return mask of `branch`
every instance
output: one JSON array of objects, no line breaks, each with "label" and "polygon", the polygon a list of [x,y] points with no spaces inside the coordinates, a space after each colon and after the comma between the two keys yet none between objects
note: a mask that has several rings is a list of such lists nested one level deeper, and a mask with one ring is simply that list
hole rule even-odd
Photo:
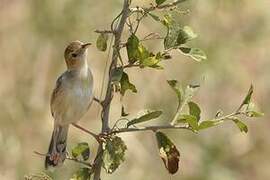
[{"label": "branch", "polygon": [[[115,134],[130,132],[147,131],[155,131],[163,129],[184,129],[189,130],[193,132],[194,132],[189,125],[158,125],[156,126],[148,126],[144,127],[128,128],[120,128],[116,130],[114,130],[108,133],[108,135]],[[219,117],[214,119],[215,122],[220,123],[226,120],[230,120],[234,117],[241,114],[241,112],[235,112],[233,113]],[[201,122],[203,122],[202,120]]]},{"label": "branch", "polygon": [[192,130],[186,125],[179,126],[165,125],[160,125],[158,126],[148,126],[144,127],[128,128],[122,128],[115,130],[111,131],[109,134],[109,135],[112,134],[116,134],[128,132],[132,132],[145,131],[156,131],[162,129],[181,129]]},{"label": "branch", "polygon": [[[119,55],[120,46],[121,42],[121,38],[125,23],[128,17],[130,10],[129,11],[130,0],[124,0],[123,7],[121,12],[113,21],[111,25],[111,30],[114,31],[114,42],[112,60],[111,64],[109,68],[109,76],[107,85],[107,89],[104,101],[104,104],[102,112],[102,128],[101,133],[105,133],[109,131],[110,130],[109,125],[109,117],[111,100],[113,96],[112,91],[113,93],[112,80],[113,70],[116,66]],[[94,165],[94,180],[100,180],[101,169],[102,165],[102,156],[103,152],[102,148],[102,144],[100,144],[98,150],[95,160]],[[119,18],[120,18],[119,24],[118,24],[116,28],[114,28],[115,21]]]}]

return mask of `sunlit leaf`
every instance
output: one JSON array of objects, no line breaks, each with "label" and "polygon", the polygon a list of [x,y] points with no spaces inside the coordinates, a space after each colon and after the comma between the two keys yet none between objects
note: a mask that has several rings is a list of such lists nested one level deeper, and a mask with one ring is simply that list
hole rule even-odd
[{"label": "sunlit leaf", "polygon": [[87,168],[80,168],[72,177],[70,180],[90,180],[91,176],[91,169]]},{"label": "sunlit leaf", "polygon": [[238,118],[234,118],[233,121],[237,126],[241,132],[243,132],[247,133],[248,132],[248,128],[246,124],[245,124],[240,120]]},{"label": "sunlit leaf", "polygon": [[138,47],[138,53],[137,58],[140,62],[141,63],[146,59],[151,56],[151,53],[145,48],[147,47],[145,47],[140,43]]},{"label": "sunlit leaf", "polygon": [[253,85],[251,85],[247,94],[243,102],[241,103],[244,104],[249,104],[251,99],[251,97],[253,93]]},{"label": "sunlit leaf", "polygon": [[90,155],[90,151],[88,143],[84,142],[80,143],[78,143],[77,146],[72,149],[72,155],[74,158],[78,158],[80,155],[84,161],[88,159]]},{"label": "sunlit leaf", "polygon": [[139,61],[141,67],[147,66],[151,66],[146,64],[150,62],[149,61],[148,58],[153,57],[155,56],[147,50],[145,46],[142,45],[139,40],[136,36],[137,35],[133,34],[129,37],[127,44],[127,50],[129,61],[129,63],[133,64],[135,62]]},{"label": "sunlit leaf", "polygon": [[264,113],[256,111],[249,111],[245,114],[247,114],[247,116],[252,117],[263,117],[264,115]]},{"label": "sunlit leaf", "polygon": [[199,62],[203,60],[206,60],[207,58],[206,54],[200,49],[196,48],[182,47],[180,47],[179,50],[183,55],[190,57],[195,60]]},{"label": "sunlit leaf", "polygon": [[201,112],[200,107],[194,102],[190,101],[189,103],[188,101],[189,111],[190,115],[192,115],[196,117],[198,121],[200,120],[200,116]]},{"label": "sunlit leaf", "polygon": [[131,125],[139,123],[148,121],[159,117],[162,113],[162,111],[147,111],[147,113],[139,117],[132,120],[127,123],[127,127],[131,126]]},{"label": "sunlit leaf", "polygon": [[160,132],[156,132],[156,137],[158,145],[160,156],[166,168],[169,172],[169,173],[174,174],[178,171],[179,166],[179,162],[180,154],[176,147],[173,143],[164,133]]},{"label": "sunlit leaf", "polygon": [[155,0],[156,4],[159,5],[165,2],[167,0]]},{"label": "sunlit leaf", "polygon": [[173,18],[172,18],[171,14],[165,14],[163,18],[163,20],[161,20],[161,23],[168,28],[170,28],[170,26],[172,26],[174,22]]},{"label": "sunlit leaf", "polygon": [[174,47],[176,47],[180,44],[177,43],[178,33],[179,35],[179,29],[180,29],[179,25],[175,24],[171,25],[168,25],[167,32],[167,34],[164,40],[164,48],[167,49]]},{"label": "sunlit leaf", "polygon": [[178,98],[178,102],[181,102],[182,100],[182,96],[183,92],[182,94],[182,88],[178,85],[178,81],[176,80],[167,80],[168,84],[169,84],[176,94]]},{"label": "sunlit leaf", "polygon": [[159,54],[161,53],[158,53],[154,56],[150,56],[147,58],[141,60],[140,62],[140,66],[143,67],[149,67],[157,69],[163,69],[163,67],[162,67],[158,64],[161,60],[163,57]]},{"label": "sunlit leaf", "polygon": [[137,92],[137,90],[135,86],[135,84],[134,86],[131,82],[130,84],[129,78],[127,73],[123,72],[122,76],[120,81],[121,87],[120,91],[121,95],[124,95],[127,90],[130,90],[135,93]]},{"label": "sunlit leaf", "polygon": [[167,28],[167,34],[164,40],[164,48],[167,49],[172,48],[176,48],[180,46],[197,37],[197,34],[193,32],[193,30],[188,26],[181,27],[180,24],[175,21],[174,20],[171,16],[165,16],[162,22]]},{"label": "sunlit leaf", "polygon": [[239,108],[239,110],[245,105],[249,105],[249,103],[250,103],[253,92],[253,86],[251,83],[251,85],[246,96],[245,97]]},{"label": "sunlit leaf", "polygon": [[199,124],[198,130],[199,128],[199,130],[206,129],[217,125],[220,124],[216,122],[218,121],[208,120],[207,121],[203,121],[200,123]]},{"label": "sunlit leaf", "polygon": [[254,103],[249,101],[249,103],[248,104],[244,104],[239,107],[239,111],[240,111],[248,117],[260,117],[264,116],[264,113],[260,112],[260,110],[256,107]]},{"label": "sunlit leaf", "polygon": [[101,33],[98,37],[97,42],[96,40],[96,45],[99,50],[102,51],[106,51],[107,47],[108,35],[107,33]]},{"label": "sunlit leaf", "polygon": [[103,143],[103,156],[102,158],[103,162],[103,166],[107,173],[111,173],[110,174],[114,172],[124,160],[124,158],[125,152],[127,148],[124,142],[120,137],[116,136],[110,136],[112,137],[107,138],[105,143]]},{"label": "sunlit leaf", "polygon": [[149,57],[143,60],[140,64],[141,65],[145,67],[146,66],[150,67],[158,63],[159,61],[159,60],[155,58],[155,56],[151,57]]},{"label": "sunlit leaf", "polygon": [[177,40],[177,45],[179,45],[187,43],[187,41],[189,41],[197,37],[197,34],[193,32],[194,31],[190,28],[192,27],[186,26],[185,26],[178,31]]},{"label": "sunlit leaf", "polygon": [[187,114],[182,114],[182,116],[181,114],[177,120],[178,123],[188,123],[189,125],[192,129],[192,130],[197,131],[198,129],[198,120],[195,116]]}]

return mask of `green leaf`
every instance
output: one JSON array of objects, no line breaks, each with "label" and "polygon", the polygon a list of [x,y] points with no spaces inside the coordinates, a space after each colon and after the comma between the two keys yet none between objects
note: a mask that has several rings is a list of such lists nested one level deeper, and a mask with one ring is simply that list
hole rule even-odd
[{"label": "green leaf", "polygon": [[183,115],[180,115],[177,121],[179,124],[179,122],[182,123],[188,123],[189,125],[192,129],[192,130],[197,131],[198,129],[198,120],[195,116],[186,114],[181,114]]},{"label": "green leaf", "polygon": [[198,121],[200,120],[200,116],[201,112],[200,107],[194,102],[190,101],[189,103],[188,101],[189,111],[190,115],[192,115],[196,117]]},{"label": "green leaf", "polygon": [[140,42],[136,35],[134,34],[132,34],[128,39],[126,47],[127,48],[127,52],[129,61],[129,63],[133,63],[137,61],[138,59],[139,53],[138,51],[140,50],[138,50]]},{"label": "green leaf", "polygon": [[97,48],[101,51],[106,51],[107,47],[108,35],[107,33],[101,33],[98,37],[96,43]]},{"label": "green leaf", "polygon": [[219,123],[216,122],[218,121],[208,120],[206,121],[202,121],[199,125],[198,129],[200,130],[205,129],[218,125]]},{"label": "green leaf", "polygon": [[107,173],[111,173],[110,174],[114,172],[124,160],[124,158],[125,152],[127,148],[124,142],[120,137],[116,136],[112,136],[108,138],[107,138],[105,143],[103,143],[103,156],[102,158],[103,162],[103,166]]},{"label": "green leaf", "polygon": [[80,143],[78,143],[77,146],[72,149],[72,156],[77,159],[80,155],[85,162],[89,157],[90,155],[90,151],[88,143],[84,142]]},{"label": "green leaf", "polygon": [[[173,23],[175,22],[172,17],[171,14],[165,14],[163,18],[163,20],[161,20],[161,23],[168,28],[171,28],[169,27],[175,24]],[[168,30],[170,29],[166,29]]]},{"label": "green leaf", "polygon": [[158,58],[157,60],[155,56],[152,57],[149,57],[143,60],[140,64],[141,65],[144,67],[148,67],[146,66],[150,67],[160,62],[159,61]]},{"label": "green leaf", "polygon": [[160,53],[158,53],[154,56],[150,56],[144,59],[140,60],[140,67],[149,67],[157,69],[162,69],[164,68],[157,64],[161,61],[162,55],[161,57]]},{"label": "green leaf", "polygon": [[150,57],[151,54],[150,53],[144,46],[140,43],[138,47],[138,57],[137,58],[140,62],[140,63],[147,58]]},{"label": "green leaf", "polygon": [[175,25],[168,25],[167,32],[167,34],[165,38],[164,39],[164,46],[165,50],[170,48],[177,47],[179,44],[178,45],[177,40],[179,32],[180,27],[179,27]]},{"label": "green leaf", "polygon": [[73,176],[70,180],[90,180],[91,176],[91,169],[87,168],[80,168]]},{"label": "green leaf", "polygon": [[246,124],[245,124],[237,118],[234,118],[233,121],[237,126],[241,132],[243,132],[247,133],[248,132],[248,128]]},{"label": "green leaf", "polygon": [[182,47],[179,48],[179,49],[182,54],[186,56],[190,57],[195,60],[199,62],[203,60],[206,60],[207,58],[206,54],[200,49],[196,48]]},{"label": "green leaf", "polygon": [[164,40],[164,45],[165,49],[173,48],[177,48],[179,46],[184,44],[193,39],[197,37],[197,36],[189,26],[184,26],[182,29],[181,26],[170,16],[165,16],[163,21],[161,21],[167,28],[167,34]]},{"label": "green leaf", "polygon": [[239,111],[240,111],[246,115],[248,117],[260,117],[264,116],[264,113],[260,112],[257,107],[256,107],[254,103],[252,103],[249,99],[248,104],[243,104],[243,105],[239,107]]},{"label": "green leaf", "polygon": [[239,111],[244,105],[248,105],[250,103],[253,92],[253,86],[251,83],[251,85],[246,96],[245,97],[239,108]]},{"label": "green leaf", "polygon": [[153,60],[149,59],[151,60],[147,59],[150,57],[154,57],[154,55],[147,50],[140,42],[138,38],[137,38],[135,34],[132,34],[129,38],[127,44],[127,50],[129,61],[129,63],[133,64],[134,63],[138,61],[140,62],[141,67],[147,66],[151,66],[152,65],[147,65],[151,62],[153,67],[155,64],[153,64]]},{"label": "green leaf", "polygon": [[123,68],[122,67],[118,67],[114,69],[113,68],[112,75],[112,82],[120,82],[123,74]]},{"label": "green leaf", "polygon": [[127,123],[127,127],[128,127],[135,124],[148,121],[159,117],[162,113],[162,111],[147,111],[147,113],[139,117],[132,120]]},{"label": "green leaf", "polygon": [[167,0],[155,0],[156,4],[159,5],[160,5],[166,1]]},{"label": "green leaf", "polygon": [[177,45],[179,45],[187,43],[187,41],[189,41],[197,37],[197,34],[193,32],[194,31],[190,28],[192,27],[186,26],[185,26],[178,31],[177,41]]},{"label": "green leaf", "polygon": [[135,84],[134,86],[131,82],[130,84],[129,78],[127,73],[123,72],[122,75],[120,82],[121,86],[121,87],[120,91],[121,95],[125,96],[124,95],[127,90],[130,90],[135,93],[137,92],[137,90],[135,86]]},{"label": "green leaf", "polygon": [[179,103],[182,102],[182,88],[178,85],[178,81],[176,80],[167,80],[167,82],[175,92],[178,98],[178,101]]},{"label": "green leaf", "polygon": [[252,83],[247,94],[242,104],[249,104],[250,103],[253,92],[253,86]]},{"label": "green leaf", "polygon": [[156,131],[156,137],[158,145],[159,151],[160,156],[166,168],[169,172],[169,173],[174,174],[178,171],[179,166],[179,162],[180,154],[173,142],[163,133],[158,131],[157,133]]},{"label": "green leaf", "polygon": [[246,113],[248,117],[263,117],[264,115],[264,113],[255,111],[249,111]]}]

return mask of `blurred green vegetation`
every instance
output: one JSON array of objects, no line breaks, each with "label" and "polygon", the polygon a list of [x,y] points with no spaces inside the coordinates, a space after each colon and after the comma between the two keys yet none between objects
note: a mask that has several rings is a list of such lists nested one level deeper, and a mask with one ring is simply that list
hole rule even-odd
[{"label": "blurred green vegetation", "polygon": [[[190,13],[179,16],[179,20],[182,24],[191,26],[199,36],[193,44],[200,47],[208,54],[208,60],[201,63],[197,63],[179,54],[175,53],[174,59],[163,64],[167,70],[161,71],[146,69],[130,69],[130,78],[137,87],[138,94],[129,94],[125,97],[124,102],[128,112],[135,114],[143,108],[164,109],[165,114],[160,118],[160,122],[164,122],[171,118],[176,104],[175,96],[166,83],[166,79],[176,79],[184,84],[195,82],[200,83],[201,87],[195,98],[202,106],[202,119],[212,118],[219,109],[229,112],[237,108],[252,81],[255,87],[254,100],[266,115],[262,119],[255,121],[247,121],[250,130],[247,135],[239,132],[237,128],[230,124],[204,131],[198,135],[183,131],[166,131],[178,147],[181,152],[179,173],[171,177],[164,168],[158,154],[154,136],[152,132],[121,134],[128,147],[126,160],[113,175],[103,175],[105,179],[128,179],[132,180],[147,179],[222,180],[260,180],[270,179],[270,163],[268,158],[270,151],[269,130],[270,124],[268,120],[270,96],[270,64],[269,57],[270,41],[269,37],[270,27],[270,2],[266,0],[257,1],[249,0],[207,0],[203,1],[191,0],[179,8],[185,10],[189,9]],[[110,1],[70,0],[47,1],[41,0],[0,0],[0,40],[1,58],[0,65],[1,71],[0,100],[0,176],[0,180],[21,179],[26,174],[44,171],[43,158],[36,155],[32,151],[46,152],[52,130],[52,119],[50,115],[49,104],[50,94],[58,75],[65,70],[63,55],[64,48],[70,41],[77,40],[95,42],[97,35],[93,30],[108,28],[112,19],[121,10],[121,0]],[[93,45],[89,50],[89,63],[94,72],[95,84],[95,95],[99,96],[107,54],[99,52]],[[94,104],[80,123],[95,132],[99,132],[100,127],[99,112],[99,105]],[[89,142],[92,156],[96,150],[97,144],[86,135],[73,128],[69,136],[69,149],[78,142],[83,141]],[[67,161],[65,165],[52,174],[57,179],[69,179],[78,165]],[[150,32],[158,32],[165,33],[162,27],[155,24],[149,19],[142,24],[140,33],[141,37]],[[112,111],[112,123],[119,117],[120,111],[119,97],[115,98]],[[157,41],[144,43],[154,51],[162,47],[162,43]],[[149,1],[134,0],[133,5],[148,5]]]}]

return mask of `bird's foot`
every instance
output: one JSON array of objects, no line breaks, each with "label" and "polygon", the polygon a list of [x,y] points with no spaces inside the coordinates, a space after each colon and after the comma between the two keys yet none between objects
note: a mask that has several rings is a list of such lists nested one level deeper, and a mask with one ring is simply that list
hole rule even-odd
[{"label": "bird's foot", "polygon": [[56,152],[52,152],[54,153],[50,154],[50,160],[53,161],[53,162],[56,166],[59,162],[61,158],[61,157],[60,153]]}]

